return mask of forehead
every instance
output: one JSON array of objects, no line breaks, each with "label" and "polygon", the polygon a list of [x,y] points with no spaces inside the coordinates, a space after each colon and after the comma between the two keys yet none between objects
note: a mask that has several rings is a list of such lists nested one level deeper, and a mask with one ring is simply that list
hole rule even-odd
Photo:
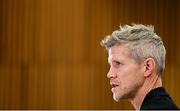
[{"label": "forehead", "polygon": [[129,55],[129,49],[124,45],[115,45],[110,48],[109,49],[108,53],[109,51],[109,55],[118,55],[116,54],[127,55],[125,56]]},{"label": "forehead", "polygon": [[109,49],[109,53],[108,62],[110,63],[112,61],[117,60],[122,62],[123,61],[127,61],[125,62],[132,60],[132,58],[130,56],[129,50],[125,45],[121,45],[117,44],[119,45],[115,45],[110,48]]}]

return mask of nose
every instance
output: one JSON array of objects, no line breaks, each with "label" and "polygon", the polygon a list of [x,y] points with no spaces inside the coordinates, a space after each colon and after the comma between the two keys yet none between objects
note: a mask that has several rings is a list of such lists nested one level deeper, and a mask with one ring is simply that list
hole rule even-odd
[{"label": "nose", "polygon": [[112,79],[110,78],[115,78],[117,75],[115,71],[111,68],[110,68],[108,73],[107,74],[107,78]]}]

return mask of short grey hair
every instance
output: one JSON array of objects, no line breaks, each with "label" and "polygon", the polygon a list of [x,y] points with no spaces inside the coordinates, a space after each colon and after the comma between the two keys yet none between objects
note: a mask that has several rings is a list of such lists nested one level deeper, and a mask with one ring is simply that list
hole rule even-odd
[{"label": "short grey hair", "polygon": [[110,35],[106,36],[101,42],[101,45],[105,47],[107,50],[113,46],[117,44],[125,44],[129,50],[131,57],[136,60],[136,62],[140,63],[141,62],[147,58],[152,58],[155,60],[156,64],[156,68],[157,74],[161,75],[165,67],[165,60],[166,50],[161,39],[154,31],[154,26],[150,25],[134,24],[130,25],[128,25],[120,26],[120,29],[115,31]]}]

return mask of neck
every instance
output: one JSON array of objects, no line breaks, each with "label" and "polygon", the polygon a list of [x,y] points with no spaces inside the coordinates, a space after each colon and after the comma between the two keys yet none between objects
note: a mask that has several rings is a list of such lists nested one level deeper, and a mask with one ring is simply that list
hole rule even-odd
[{"label": "neck", "polygon": [[132,99],[130,101],[132,105],[133,105],[136,110],[139,110],[146,95],[153,89],[158,88],[156,87],[160,87],[162,86],[162,82],[161,77],[160,78],[157,74],[153,74],[156,76],[152,77],[145,78],[145,81],[141,88],[137,91],[136,96]]}]

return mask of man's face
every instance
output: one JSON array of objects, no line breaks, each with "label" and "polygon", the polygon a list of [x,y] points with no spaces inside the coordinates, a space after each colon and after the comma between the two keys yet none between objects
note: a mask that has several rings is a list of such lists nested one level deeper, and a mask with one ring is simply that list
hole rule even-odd
[{"label": "man's face", "polygon": [[110,84],[112,88],[111,91],[113,92],[113,96],[114,100],[118,101],[121,99],[132,99],[135,95],[139,88],[143,85],[144,79],[143,75],[144,73],[145,68],[143,64],[144,63],[137,63],[134,59],[130,57],[129,50],[123,45],[115,45],[109,49],[109,54],[108,61],[110,65],[110,68],[108,73],[107,76],[110,80]]}]

